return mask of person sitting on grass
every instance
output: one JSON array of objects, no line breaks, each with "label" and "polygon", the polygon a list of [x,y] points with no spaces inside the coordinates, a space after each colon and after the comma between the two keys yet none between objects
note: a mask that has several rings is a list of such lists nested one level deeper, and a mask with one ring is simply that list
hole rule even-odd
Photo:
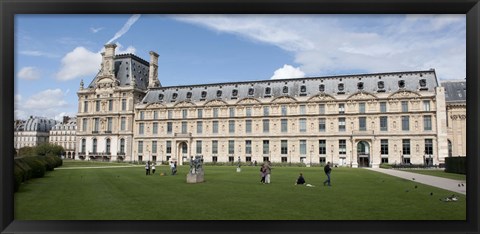
[{"label": "person sitting on grass", "polygon": [[305,184],[305,180],[302,173],[301,172],[295,184],[296,185],[303,185]]}]

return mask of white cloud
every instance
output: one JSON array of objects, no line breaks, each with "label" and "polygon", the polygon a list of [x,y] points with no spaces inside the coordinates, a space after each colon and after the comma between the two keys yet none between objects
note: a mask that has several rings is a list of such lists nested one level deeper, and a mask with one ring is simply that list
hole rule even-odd
[{"label": "white cloud", "polygon": [[40,51],[32,50],[26,50],[24,51],[20,51],[19,53],[23,55],[32,56],[44,57],[51,58],[57,58],[61,56],[54,54]]},{"label": "white cloud", "polygon": [[14,98],[15,102],[15,118],[20,119],[25,119],[31,116],[41,116],[51,118],[57,118],[57,119],[66,114],[71,116],[76,115],[75,111],[76,107],[69,105],[66,100],[67,96],[67,92],[64,92],[60,89],[48,89],[32,95],[25,100],[22,96],[17,94]]},{"label": "white cloud", "polygon": [[290,65],[285,64],[282,68],[277,69],[274,73],[274,75],[270,78],[273,79],[278,79],[297,78],[301,78],[305,77],[305,73],[299,68],[297,66],[297,68]]},{"label": "white cloud", "polygon": [[127,33],[131,26],[139,19],[141,15],[139,14],[133,14],[123,26],[106,44],[108,44],[116,40],[122,36],[126,33]]},{"label": "white cloud", "polygon": [[40,72],[38,68],[34,67],[24,67],[17,73],[17,77],[21,79],[30,80],[35,80],[40,79]]},{"label": "white cloud", "polygon": [[96,53],[89,50],[83,47],[76,47],[74,50],[68,53],[62,58],[61,62],[62,64],[60,70],[56,75],[56,79],[64,81],[70,80],[81,77],[92,76],[99,72],[101,61],[101,57],[100,53]]},{"label": "white cloud", "polygon": [[132,47],[134,46],[129,46],[125,49],[123,49],[123,46],[119,43],[117,41],[116,46],[117,44],[116,53],[117,54],[135,54],[136,52],[136,48]]},{"label": "white cloud", "polygon": [[92,33],[96,33],[104,29],[103,27],[97,28],[91,27],[90,30]]},{"label": "white cloud", "polygon": [[[384,72],[418,70],[435,68],[440,79],[462,79],[466,74],[464,61],[466,56],[465,37],[465,15],[445,15],[367,16],[356,15],[341,17],[334,17],[326,15],[316,16],[271,16],[261,17],[254,15],[238,16],[206,15],[193,15],[191,16],[174,16],[177,20],[205,27],[221,33],[231,33],[256,42],[266,43],[280,48],[293,54],[295,63],[299,64],[302,71],[311,76],[339,74],[343,71],[360,70],[366,72]],[[284,63],[292,63],[291,60]]]}]

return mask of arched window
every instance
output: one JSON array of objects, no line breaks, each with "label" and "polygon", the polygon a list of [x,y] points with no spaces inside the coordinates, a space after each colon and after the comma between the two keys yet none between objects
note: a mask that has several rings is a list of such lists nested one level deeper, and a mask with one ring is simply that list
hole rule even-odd
[{"label": "arched window", "polygon": [[323,84],[319,85],[319,90],[320,92],[324,92],[325,90],[325,86],[326,85]]},{"label": "arched window", "polygon": [[378,89],[383,90],[384,88],[384,82],[383,81],[379,81],[377,84]]},{"label": "arched window", "polygon": [[217,90],[217,97],[221,97],[222,93],[222,91],[221,90]]},{"label": "arched window", "polygon": [[158,97],[159,100],[163,100],[164,96],[163,94],[159,94]]},{"label": "arched window", "polygon": [[288,93],[288,88],[289,87],[285,86],[283,88],[283,93]]},{"label": "arched window", "polygon": [[339,84],[338,85],[338,89],[340,92],[344,91],[344,85],[345,84],[341,83]]},{"label": "arched window", "polygon": [[251,95],[249,96],[254,95],[254,88],[249,88],[248,93],[248,95]]},{"label": "arched window", "polygon": [[177,93],[173,93],[172,98],[172,99],[176,99],[178,95]]},{"label": "arched window", "polygon": [[271,88],[269,87],[268,86],[265,90],[265,94],[268,95],[272,94],[271,93]]},{"label": "arched window", "polygon": [[238,95],[238,90],[237,89],[233,89],[232,92],[232,96],[234,96],[234,97]]},{"label": "arched window", "polygon": [[405,88],[405,81],[404,80],[400,80],[398,83],[399,88]]}]

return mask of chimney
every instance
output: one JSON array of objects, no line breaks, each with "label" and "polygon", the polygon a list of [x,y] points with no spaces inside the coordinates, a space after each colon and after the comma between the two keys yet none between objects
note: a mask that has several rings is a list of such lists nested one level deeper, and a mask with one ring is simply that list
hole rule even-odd
[{"label": "chimney", "polygon": [[150,58],[149,77],[149,83],[148,88],[159,87],[160,85],[160,83],[158,79],[158,59],[159,55],[153,51],[150,51]]},{"label": "chimney", "polygon": [[114,61],[116,44],[107,44],[103,47],[105,47],[105,52],[102,53],[102,71],[103,75],[113,75],[114,73]]}]

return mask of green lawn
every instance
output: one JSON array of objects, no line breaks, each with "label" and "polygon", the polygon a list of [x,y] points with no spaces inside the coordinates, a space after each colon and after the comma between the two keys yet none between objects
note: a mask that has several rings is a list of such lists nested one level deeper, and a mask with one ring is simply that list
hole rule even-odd
[{"label": "green lawn", "polygon": [[[115,167],[104,169],[93,168],[87,169],[56,170],[48,173],[44,178],[34,179],[21,186],[19,192],[15,193],[15,219],[22,220],[466,220],[466,204],[464,195],[457,194],[459,202],[443,202],[438,200],[454,193],[364,169],[340,168],[332,168],[332,187],[325,187],[321,184],[325,178],[322,168],[272,168],[272,184],[264,185],[259,182],[259,167],[242,167],[242,173],[236,173],[235,167],[227,166],[205,166],[205,176],[206,182],[198,184],[186,184],[187,166],[179,167],[178,176],[159,176],[160,171],[169,172],[168,166],[157,166],[157,173],[152,176],[146,176],[143,167],[126,168]],[[307,181],[317,187],[297,186],[293,185],[296,178],[302,171]],[[72,166],[69,162],[65,162],[65,167]]]},{"label": "green lawn", "polygon": [[405,171],[421,174],[435,176],[440,177],[457,180],[466,181],[466,175],[461,174],[451,173],[446,172],[443,170],[402,170]]}]

